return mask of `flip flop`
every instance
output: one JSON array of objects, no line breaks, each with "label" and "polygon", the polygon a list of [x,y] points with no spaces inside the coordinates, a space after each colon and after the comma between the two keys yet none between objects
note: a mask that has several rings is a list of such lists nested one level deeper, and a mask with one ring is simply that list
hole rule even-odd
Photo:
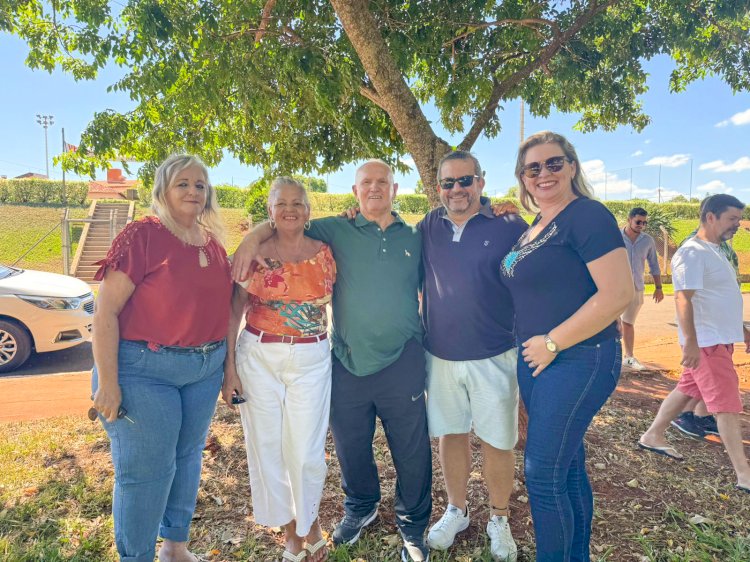
[{"label": "flip flop", "polygon": [[[305,548],[309,554],[309,556],[314,558],[315,554],[327,546],[327,540],[324,538],[322,538],[314,544],[306,543]],[[328,553],[326,553],[326,556],[321,560],[324,561],[328,559]]]},{"label": "flip flop", "polygon": [[666,456],[675,460],[681,461],[685,460],[683,456],[679,454],[675,448],[671,446],[650,446],[638,441],[638,446],[643,449],[660,455]]},{"label": "flip flop", "polygon": [[741,486],[739,485],[735,485],[735,487],[736,489],[746,493],[750,494],[750,487]]},{"label": "flip flop", "polygon": [[292,553],[287,550],[283,550],[282,559],[291,562],[301,562],[305,561],[308,555],[307,550],[303,549],[296,555]]}]

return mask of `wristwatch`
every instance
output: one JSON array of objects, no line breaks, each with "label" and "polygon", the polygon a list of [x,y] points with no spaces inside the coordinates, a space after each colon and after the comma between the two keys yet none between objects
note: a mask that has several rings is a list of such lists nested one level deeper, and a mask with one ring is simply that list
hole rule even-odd
[{"label": "wristwatch", "polygon": [[551,352],[552,353],[556,354],[559,352],[559,348],[557,344],[550,338],[549,334],[545,334],[544,337],[545,343],[547,350]]}]

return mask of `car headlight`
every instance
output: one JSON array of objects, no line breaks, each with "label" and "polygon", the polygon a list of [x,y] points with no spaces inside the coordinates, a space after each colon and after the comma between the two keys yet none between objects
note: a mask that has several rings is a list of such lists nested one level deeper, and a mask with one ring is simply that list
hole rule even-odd
[{"label": "car headlight", "polygon": [[28,303],[43,309],[52,310],[71,310],[78,309],[83,301],[83,297],[68,297],[70,298],[56,297],[33,296],[25,295],[15,295],[20,299]]}]

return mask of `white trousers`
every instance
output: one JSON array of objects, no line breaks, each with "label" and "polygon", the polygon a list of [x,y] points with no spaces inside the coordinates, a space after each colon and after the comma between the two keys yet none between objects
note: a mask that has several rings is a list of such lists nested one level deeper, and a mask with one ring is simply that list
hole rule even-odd
[{"label": "white trousers", "polygon": [[247,402],[239,406],[245,436],[254,516],[257,523],[271,527],[283,526],[295,519],[297,536],[306,536],[317,516],[327,470],[325,459],[325,442],[329,421],[331,382],[331,354],[328,340],[293,345],[282,343],[259,343],[258,336],[242,330],[237,346],[237,368]]}]

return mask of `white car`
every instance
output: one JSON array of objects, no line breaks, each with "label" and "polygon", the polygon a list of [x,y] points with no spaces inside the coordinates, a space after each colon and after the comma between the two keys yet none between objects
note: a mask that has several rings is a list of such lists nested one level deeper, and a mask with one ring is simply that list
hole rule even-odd
[{"label": "white car", "polygon": [[78,345],[91,340],[94,298],[89,285],[78,279],[64,275],[16,268],[0,265],[0,373],[18,369],[28,358],[33,350],[40,352],[56,351]]}]

